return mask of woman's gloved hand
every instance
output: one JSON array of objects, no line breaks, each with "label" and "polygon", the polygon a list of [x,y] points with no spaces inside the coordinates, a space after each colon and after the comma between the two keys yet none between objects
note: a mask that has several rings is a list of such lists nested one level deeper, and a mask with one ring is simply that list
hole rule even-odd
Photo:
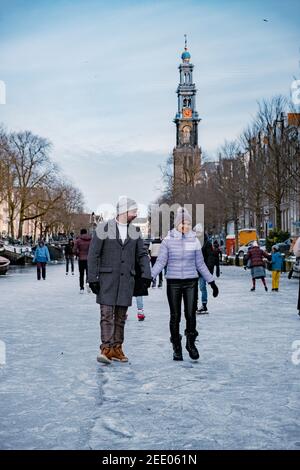
[{"label": "woman's gloved hand", "polygon": [[209,284],[211,287],[213,291],[213,297],[217,297],[219,293],[219,290],[216,284],[215,285],[215,281],[210,282]]}]

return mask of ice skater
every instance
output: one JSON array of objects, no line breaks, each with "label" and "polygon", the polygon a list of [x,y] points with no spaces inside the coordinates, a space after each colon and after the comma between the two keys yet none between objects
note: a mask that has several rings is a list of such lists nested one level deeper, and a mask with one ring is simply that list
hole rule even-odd
[{"label": "ice skater", "polygon": [[244,258],[244,262],[251,268],[252,286],[251,291],[255,291],[256,285],[256,279],[261,279],[264,286],[266,293],[268,289],[266,282],[266,278],[265,263],[264,259],[271,260],[271,256],[259,247],[257,241],[254,241],[248,251]]},{"label": "ice skater", "polygon": [[[221,251],[219,248],[219,243],[215,240],[213,244],[211,242],[209,238],[208,234],[204,233],[204,243],[202,248],[202,252],[205,264],[212,275],[214,274],[214,269],[216,266],[216,277],[220,277],[220,255]],[[196,313],[200,315],[207,314],[209,313],[207,305],[208,305],[208,295],[206,282],[204,278],[200,274],[199,279],[199,289],[201,293],[201,299],[202,305],[200,309],[197,308]],[[197,293],[197,304],[198,302],[198,291]],[[194,230],[197,228],[195,226]]]},{"label": "ice skater", "polygon": [[84,292],[84,278],[86,272],[86,278],[87,290],[89,293],[90,289],[87,283],[88,275],[88,262],[87,262],[90,243],[91,243],[91,236],[87,232],[86,228],[82,228],[80,232],[80,237],[76,239],[74,249],[75,253],[78,258],[79,275],[80,293],[83,294]]},{"label": "ice skater", "polygon": [[38,245],[35,250],[33,261],[33,263],[37,263],[37,280],[41,280],[41,275],[43,280],[47,279],[46,278],[46,266],[47,262],[50,262],[50,256],[49,251],[47,246],[45,245],[43,240],[38,241]]},{"label": "ice skater", "polygon": [[[135,263],[135,282],[133,296],[136,297],[137,316],[137,320],[140,321],[145,321],[144,304],[144,296],[148,296],[148,287],[145,283],[142,277],[142,274],[141,269],[138,263]],[[148,253],[147,251],[148,260],[150,260],[150,258]]]},{"label": "ice skater", "polygon": [[[153,267],[156,262],[157,258],[158,257],[161,244],[161,240],[162,241],[160,237],[155,237],[153,241],[150,243],[149,247],[149,251],[151,259],[151,266]],[[162,288],[163,284],[163,274],[161,271],[159,274],[159,281],[158,288]],[[156,288],[156,279],[154,279],[152,284],[152,288]]]},{"label": "ice skater", "polygon": [[184,302],[184,311],[186,323],[185,333],[186,337],[186,348],[192,360],[196,360],[200,357],[194,341],[198,335],[196,328],[196,317],[198,280],[199,272],[212,288],[214,297],[218,296],[218,289],[215,283],[213,275],[209,271],[204,261],[200,243],[196,236],[196,232],[192,230],[192,220],[190,214],[183,208],[180,207],[175,218],[174,227],[162,242],[158,258],[152,269],[152,277],[154,280],[167,264],[168,266],[166,277],[167,281],[167,294],[170,311],[170,339],[173,346],[173,359],[177,361],[183,361],[180,330],[181,310],[182,298]]},{"label": "ice skater", "polygon": [[137,296],[136,299],[137,313],[137,317],[138,321],[144,321],[145,319],[144,307],[143,296]]},{"label": "ice skater", "polygon": [[272,248],[271,262],[272,278],[272,291],[278,292],[279,290],[280,276],[283,269],[283,259],[281,254],[278,248],[275,244]]},{"label": "ice skater", "polygon": [[65,252],[66,270],[66,275],[68,275],[69,271],[69,263],[71,266],[71,272],[73,276],[74,274],[74,243],[73,239],[69,239],[68,243],[65,247]]}]

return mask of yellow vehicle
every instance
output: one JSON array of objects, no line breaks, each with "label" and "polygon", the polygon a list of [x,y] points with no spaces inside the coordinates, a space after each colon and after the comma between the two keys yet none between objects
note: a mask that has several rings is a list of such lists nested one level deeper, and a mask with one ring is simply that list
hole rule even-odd
[{"label": "yellow vehicle", "polygon": [[251,241],[258,240],[257,233],[255,229],[250,228],[248,229],[243,229],[239,230],[238,235],[238,243],[239,247],[247,244]]},{"label": "yellow vehicle", "polygon": [[241,249],[244,255],[245,250],[243,248],[248,246],[249,243],[254,241],[254,240],[258,241],[258,238],[257,233],[255,229],[250,228],[248,229],[243,229],[239,230],[238,235],[238,239],[239,253]]}]

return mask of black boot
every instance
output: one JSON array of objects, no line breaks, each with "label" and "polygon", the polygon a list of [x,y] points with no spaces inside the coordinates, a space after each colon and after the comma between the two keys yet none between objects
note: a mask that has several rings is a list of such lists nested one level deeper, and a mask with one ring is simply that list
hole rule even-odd
[{"label": "black boot", "polygon": [[205,303],[203,303],[201,308],[196,310],[196,314],[200,314],[198,315],[204,314],[208,314],[207,304]]},{"label": "black boot", "polygon": [[195,340],[197,335],[193,333],[190,333],[186,335],[186,348],[189,353],[191,359],[195,360],[199,359],[199,353],[195,345]]},{"label": "black boot", "polygon": [[172,338],[170,338],[173,348],[173,360],[178,361],[183,361],[182,351],[181,338],[181,334],[179,339],[172,340]]}]

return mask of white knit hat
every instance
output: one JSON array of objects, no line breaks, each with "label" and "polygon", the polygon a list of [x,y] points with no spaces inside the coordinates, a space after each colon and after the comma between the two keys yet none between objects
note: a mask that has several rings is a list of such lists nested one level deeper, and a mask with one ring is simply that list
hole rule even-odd
[{"label": "white knit hat", "polygon": [[189,222],[190,224],[192,223],[192,219],[189,213],[185,208],[181,207],[180,206],[177,210],[177,214],[175,218],[174,225],[176,227],[181,223],[185,223]]},{"label": "white knit hat", "polygon": [[132,199],[127,197],[128,196],[120,196],[116,205],[116,209],[117,215],[136,209],[138,209],[138,206],[135,200]]}]

